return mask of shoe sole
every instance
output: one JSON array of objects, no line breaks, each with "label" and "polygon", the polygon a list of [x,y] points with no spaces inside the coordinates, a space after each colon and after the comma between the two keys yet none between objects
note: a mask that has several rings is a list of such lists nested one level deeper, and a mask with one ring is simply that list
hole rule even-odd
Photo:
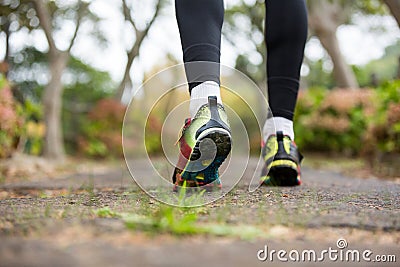
[{"label": "shoe sole", "polygon": [[301,184],[300,180],[298,179],[299,175],[297,167],[297,164],[290,160],[277,160],[272,162],[270,170],[268,176],[262,182],[263,185],[272,186],[285,186],[289,187],[293,186],[297,186]]},{"label": "shoe sole", "polygon": [[[201,180],[201,178],[197,176],[201,173],[206,173],[213,172],[220,167],[225,160],[228,156],[231,150],[231,136],[229,132],[223,129],[218,128],[214,129],[208,129],[206,133],[200,135],[194,147],[189,160],[186,165],[181,175],[184,180],[197,181]],[[191,172],[190,169],[199,170]],[[207,184],[209,184],[215,181],[214,179]],[[217,151],[215,153],[215,147]]]},{"label": "shoe sole", "polygon": [[[212,182],[204,185],[198,184],[194,185],[196,186],[187,185],[185,189],[187,193],[196,193],[200,192],[204,190],[209,193],[211,193],[217,191],[221,191],[222,189],[222,185],[220,181],[221,180],[216,180]],[[180,187],[184,186],[182,185],[174,184],[173,191],[174,192],[179,192]],[[183,184],[183,180],[181,183]]]}]

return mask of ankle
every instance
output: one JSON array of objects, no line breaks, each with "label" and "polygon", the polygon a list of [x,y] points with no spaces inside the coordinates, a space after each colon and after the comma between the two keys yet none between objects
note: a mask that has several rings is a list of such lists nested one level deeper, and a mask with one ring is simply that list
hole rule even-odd
[{"label": "ankle", "polygon": [[220,87],[218,83],[211,81],[206,81],[197,86],[193,88],[191,92],[190,103],[190,112],[191,118],[194,118],[199,109],[204,105],[208,103],[208,96],[216,96],[217,98],[217,103],[222,104],[221,96],[220,91]]},{"label": "ankle", "polygon": [[293,121],[282,117],[274,117],[267,119],[267,120],[264,126],[263,131],[263,137],[265,141],[272,135],[275,135],[277,131],[282,131],[284,135],[286,135],[290,137],[293,142],[295,137],[293,127]]}]

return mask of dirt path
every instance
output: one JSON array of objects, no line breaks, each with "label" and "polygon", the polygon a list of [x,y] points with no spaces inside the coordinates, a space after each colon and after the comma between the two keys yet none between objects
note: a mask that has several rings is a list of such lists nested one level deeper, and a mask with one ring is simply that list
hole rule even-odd
[{"label": "dirt path", "polygon": [[[77,174],[59,179],[42,180],[38,182],[20,182],[0,186],[0,266],[267,266],[284,266],[285,262],[277,260],[263,262],[257,259],[257,252],[267,245],[269,249],[302,250],[313,249],[319,252],[330,247],[338,249],[336,242],[341,238],[345,239],[348,245],[345,249],[371,250],[374,254],[395,255],[400,262],[400,184],[396,181],[350,178],[334,172],[303,168],[304,185],[297,188],[261,188],[253,193],[248,193],[246,184],[250,181],[245,179],[223,199],[203,207],[194,209],[176,209],[162,205],[151,199],[136,186],[123,167],[100,174]],[[362,261],[351,265],[370,266],[397,266],[396,263],[366,262]],[[326,260],[325,265],[343,266],[344,262]],[[302,262],[299,266],[319,266],[322,262]],[[256,165],[253,160],[250,165]]]}]

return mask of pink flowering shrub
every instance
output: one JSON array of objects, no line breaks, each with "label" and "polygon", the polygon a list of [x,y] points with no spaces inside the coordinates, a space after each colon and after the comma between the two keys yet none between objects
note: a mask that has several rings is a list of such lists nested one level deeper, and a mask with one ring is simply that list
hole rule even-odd
[{"label": "pink flowering shrub", "polygon": [[325,89],[312,89],[301,91],[299,97],[295,118],[295,122],[296,142],[302,150],[342,153],[349,155],[360,154],[371,155],[381,152],[385,153],[390,152],[400,153],[400,81],[391,81],[375,89],[359,89],[355,90],[339,89],[335,89],[330,91]]},{"label": "pink flowering shrub", "polygon": [[363,146],[363,136],[368,124],[368,117],[375,111],[375,105],[373,100],[374,92],[372,89],[360,89],[356,90],[340,89],[336,89],[329,91],[325,89],[312,89],[300,92],[295,121],[296,141],[299,146],[305,150],[344,153],[350,155],[359,153]]},{"label": "pink flowering shrub", "polygon": [[5,79],[0,75],[0,158],[4,158],[9,157],[16,148],[20,137],[22,132],[23,120],[21,113],[21,108],[16,102],[13,97],[11,89],[9,85]]}]

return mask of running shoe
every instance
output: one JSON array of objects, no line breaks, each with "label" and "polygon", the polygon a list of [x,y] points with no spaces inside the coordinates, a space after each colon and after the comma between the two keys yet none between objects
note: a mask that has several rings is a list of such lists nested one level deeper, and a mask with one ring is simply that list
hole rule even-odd
[{"label": "running shoe", "polygon": [[175,192],[179,186],[196,187],[200,187],[204,186],[206,190],[222,189],[222,185],[219,176],[219,168],[231,151],[231,131],[226,113],[222,105],[218,104],[215,96],[208,97],[208,104],[203,105],[199,110],[193,119],[187,119],[181,133],[181,135],[178,141],[180,153],[177,165],[174,171],[172,179],[174,184]]},{"label": "running shoe", "polygon": [[289,136],[283,135],[283,132],[279,131],[275,135],[271,135],[263,145],[262,150],[262,156],[265,162],[261,175],[261,182],[263,185],[274,186],[296,186],[301,184],[301,176],[300,165],[303,157],[298,150],[296,145]]}]

